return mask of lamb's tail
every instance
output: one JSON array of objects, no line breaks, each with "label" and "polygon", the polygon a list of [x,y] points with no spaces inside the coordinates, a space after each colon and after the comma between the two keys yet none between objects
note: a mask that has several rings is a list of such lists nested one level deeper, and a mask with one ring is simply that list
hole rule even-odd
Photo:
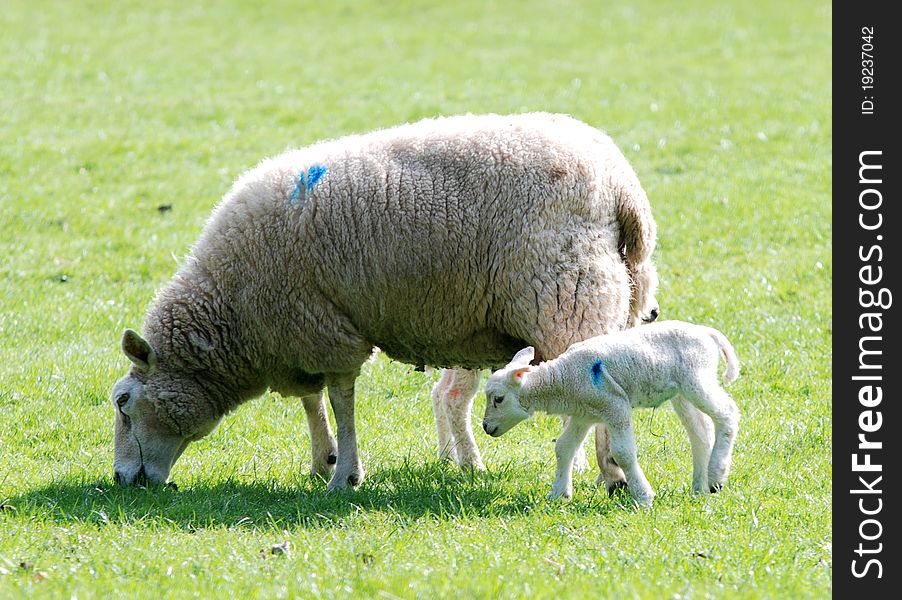
[{"label": "lamb's tail", "polygon": [[720,352],[726,363],[726,369],[723,375],[724,382],[728,384],[733,382],[738,378],[740,370],[740,366],[738,358],[733,347],[726,337],[719,331],[713,328],[707,328],[708,332],[718,345]]}]

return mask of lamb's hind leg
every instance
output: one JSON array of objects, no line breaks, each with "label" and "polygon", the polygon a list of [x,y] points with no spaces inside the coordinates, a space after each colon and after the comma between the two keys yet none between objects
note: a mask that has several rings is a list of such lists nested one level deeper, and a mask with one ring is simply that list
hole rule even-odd
[{"label": "lamb's hind leg", "polygon": [[693,401],[699,409],[712,419],[714,427],[714,442],[708,467],[708,482],[711,492],[717,492],[725,483],[731,469],[732,452],[738,430],[740,417],[738,407],[730,396],[715,382],[699,385],[695,391],[693,398],[686,394],[687,399]]},{"label": "lamb's hind leg", "polygon": [[431,395],[438,440],[438,457],[443,460],[451,460],[457,463],[457,453],[450,427],[447,395],[454,378],[454,369],[443,369],[439,379],[432,388]]},{"label": "lamb's hind leg", "polygon": [[444,403],[453,443],[457,464],[462,467],[467,467],[481,470],[485,469],[479,450],[472,432],[471,421],[471,409],[479,384],[480,374],[479,370],[453,369],[451,373],[451,383],[446,392]]},{"label": "lamb's hind leg", "polygon": [[364,480],[364,470],[358,454],[354,416],[354,382],[356,378],[356,374],[350,375],[329,376],[326,380],[330,401],[336,421],[338,454],[335,472],[328,486],[328,491],[358,486]]},{"label": "lamb's hind leg", "polygon": [[334,468],[337,460],[337,445],[330,426],[327,413],[325,399],[322,392],[301,397],[306,415],[310,436],[312,460],[311,467],[311,473],[327,479]]},{"label": "lamb's hind leg", "polygon": [[693,460],[692,491],[698,493],[705,493],[709,492],[708,472],[714,437],[714,430],[712,420],[699,410],[691,403],[680,397],[674,397],[671,402],[677,416],[687,433],[690,441]]}]

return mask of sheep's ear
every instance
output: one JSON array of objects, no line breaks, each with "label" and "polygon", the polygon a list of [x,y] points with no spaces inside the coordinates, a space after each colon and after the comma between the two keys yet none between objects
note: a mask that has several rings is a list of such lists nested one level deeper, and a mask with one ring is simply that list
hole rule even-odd
[{"label": "sheep's ear", "polygon": [[529,346],[519,351],[513,358],[510,363],[510,365],[528,365],[532,362],[535,357],[535,351],[533,347]]},{"label": "sheep's ear", "polygon": [[530,370],[530,366],[526,366],[516,369],[512,370],[508,375],[510,383],[516,386],[522,385],[524,375]]},{"label": "sheep's ear", "polygon": [[155,352],[148,342],[141,337],[138,333],[130,329],[126,329],[122,338],[121,345],[123,352],[135,366],[138,370],[145,374],[149,374],[154,370],[157,359]]}]

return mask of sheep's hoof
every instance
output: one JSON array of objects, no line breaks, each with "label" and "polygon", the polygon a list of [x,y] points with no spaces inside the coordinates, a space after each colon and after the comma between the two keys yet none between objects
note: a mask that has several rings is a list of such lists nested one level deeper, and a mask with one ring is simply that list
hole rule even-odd
[{"label": "sheep's hoof", "polygon": [[628,486],[626,482],[618,480],[606,484],[606,489],[608,496],[613,496],[623,491],[628,491]]}]

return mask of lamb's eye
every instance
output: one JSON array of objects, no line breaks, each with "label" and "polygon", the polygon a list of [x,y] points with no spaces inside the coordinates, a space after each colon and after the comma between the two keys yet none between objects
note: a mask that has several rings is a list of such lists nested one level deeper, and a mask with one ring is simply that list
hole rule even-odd
[{"label": "lamb's eye", "polygon": [[128,393],[123,393],[117,397],[116,402],[118,408],[121,409],[128,401],[130,397]]},{"label": "lamb's eye", "polygon": [[493,398],[493,405],[497,407],[498,406],[504,401],[504,396],[497,396]]}]

